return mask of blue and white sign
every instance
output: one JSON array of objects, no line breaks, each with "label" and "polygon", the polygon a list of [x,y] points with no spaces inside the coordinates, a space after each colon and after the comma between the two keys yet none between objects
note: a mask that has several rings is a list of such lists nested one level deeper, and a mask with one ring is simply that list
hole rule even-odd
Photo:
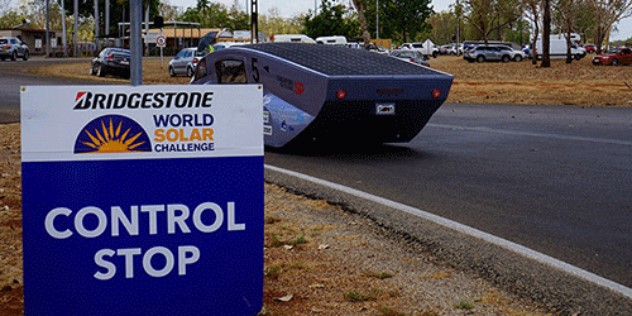
[{"label": "blue and white sign", "polygon": [[25,315],[254,315],[261,309],[263,290],[263,179],[262,88],[258,85],[234,86],[119,86],[23,87],[21,94]]}]

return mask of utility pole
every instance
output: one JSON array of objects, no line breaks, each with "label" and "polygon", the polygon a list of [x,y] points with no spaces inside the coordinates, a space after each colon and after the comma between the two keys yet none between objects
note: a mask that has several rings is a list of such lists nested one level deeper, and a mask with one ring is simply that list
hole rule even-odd
[{"label": "utility pole", "polygon": [[96,48],[97,54],[101,50],[100,46],[99,37],[100,33],[99,26],[99,13],[98,0],[94,0],[94,10],[95,30],[95,38]]},{"label": "utility pole", "polygon": [[63,55],[64,57],[68,57],[67,47],[66,28],[66,22],[65,5],[63,0],[60,0],[61,4],[62,14],[62,39]]},{"label": "utility pole", "polygon": [[50,57],[50,25],[49,6],[49,0],[46,0],[46,33],[45,35],[46,45],[45,47],[46,57]]},{"label": "utility pole", "polygon": [[73,40],[73,44],[74,48],[73,55],[75,57],[79,57],[78,44],[78,0],[74,0],[73,3],[73,13],[74,19]]},{"label": "utility pole", "polygon": [[[110,34],[110,0],[105,0],[105,29],[104,34]],[[108,37],[108,41],[106,42],[106,46],[109,46],[109,35]]]},{"label": "utility pole", "polygon": [[376,39],[379,39],[379,0],[376,0]]},{"label": "utility pole", "polygon": [[131,84],[134,86],[142,85],[142,42],[141,31],[142,15],[142,0],[130,0],[130,50],[131,54],[130,66]]},{"label": "utility pole", "polygon": [[259,40],[258,35],[258,0],[251,0],[251,43],[258,43]]}]

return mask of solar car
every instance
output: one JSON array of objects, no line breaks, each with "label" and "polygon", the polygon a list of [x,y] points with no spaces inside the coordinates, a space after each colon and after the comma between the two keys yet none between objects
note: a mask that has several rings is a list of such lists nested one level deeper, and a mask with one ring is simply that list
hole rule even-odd
[{"label": "solar car", "polygon": [[192,84],[262,84],[264,90],[263,129],[265,146],[278,148],[298,144],[317,142],[369,143],[408,142],[416,136],[447,97],[454,76],[431,69],[404,62],[381,54],[331,45],[315,45],[292,43],[262,43],[228,48],[205,56],[198,65]]}]

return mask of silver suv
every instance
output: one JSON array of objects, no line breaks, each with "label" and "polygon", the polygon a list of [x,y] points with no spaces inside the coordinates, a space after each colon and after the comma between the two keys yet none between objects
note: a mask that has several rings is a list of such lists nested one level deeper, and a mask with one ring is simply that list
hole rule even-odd
[{"label": "silver suv", "polygon": [[474,62],[475,61],[479,62],[492,61],[497,61],[508,62],[512,60],[512,57],[509,51],[505,48],[494,46],[478,46],[468,50],[464,54],[464,58],[470,62]]},{"label": "silver suv", "polygon": [[15,37],[0,37],[0,59],[3,61],[9,58],[14,61],[19,57],[26,61],[29,57],[29,50],[28,46],[19,39]]}]

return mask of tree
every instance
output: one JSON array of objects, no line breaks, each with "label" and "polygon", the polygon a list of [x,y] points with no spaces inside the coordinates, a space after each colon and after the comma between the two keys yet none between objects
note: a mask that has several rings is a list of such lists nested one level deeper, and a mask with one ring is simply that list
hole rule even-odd
[{"label": "tree", "polygon": [[308,15],[304,17],[304,33],[313,38],[329,35],[342,35],[348,38],[359,36],[358,25],[354,19],[347,13],[348,11],[346,7],[341,3],[336,4],[337,0],[322,0],[320,13],[316,15]]},{"label": "tree", "polygon": [[238,0],[233,0],[233,3],[230,8],[228,12],[228,17],[229,19],[227,27],[231,30],[250,30],[250,21],[249,16],[245,11],[240,10]]},{"label": "tree", "polygon": [[566,63],[569,64],[572,62],[573,58],[571,51],[571,34],[575,26],[574,22],[574,0],[558,0],[556,4],[557,20],[557,24],[560,30],[560,33],[564,32],[565,34],[567,47],[566,58]]},{"label": "tree", "polygon": [[295,17],[289,19],[285,19],[280,16],[279,9],[274,7],[269,9],[267,14],[259,16],[259,24],[260,30],[266,34],[270,35],[277,34],[294,34],[302,32],[303,26],[301,21],[305,18],[301,16]]},{"label": "tree", "polygon": [[551,17],[550,13],[551,5],[551,0],[542,0],[543,17],[543,21],[542,56],[542,61],[540,65],[541,68],[548,68],[551,66],[550,59],[550,44],[551,22]]},{"label": "tree", "polygon": [[597,46],[597,53],[600,54],[601,52],[602,45],[607,46],[609,42],[610,33],[614,25],[621,20],[626,18],[632,16],[632,0],[591,0],[595,13],[595,43]]},{"label": "tree", "polygon": [[494,30],[497,32],[497,38],[502,40],[502,29],[516,22],[520,17],[522,13],[522,8],[521,3],[513,0],[464,0],[465,18],[478,32],[486,44]]},{"label": "tree", "polygon": [[183,13],[182,18],[183,20],[200,23],[201,27],[222,27],[230,25],[228,8],[220,3],[211,3],[207,0],[198,0],[195,7],[190,7]]},{"label": "tree", "polygon": [[448,43],[452,42],[452,36],[456,37],[455,33],[457,28],[457,19],[455,15],[451,12],[441,12],[432,15],[428,18],[427,23],[432,27],[431,34],[431,38],[434,42],[439,43]]},{"label": "tree", "polygon": [[365,48],[369,49],[368,48],[370,44],[370,34],[368,30],[368,26],[365,14],[366,8],[366,0],[352,0],[355,9],[358,15],[358,19],[359,21]]},{"label": "tree", "polygon": [[10,29],[23,23],[23,20],[27,18],[23,15],[14,10],[9,10],[0,15],[0,29]]},{"label": "tree", "polygon": [[430,35],[430,25],[425,22],[434,12],[430,5],[430,0],[383,0],[379,2],[382,6],[380,12],[383,12],[384,20],[385,25],[391,24],[393,29],[398,37],[402,42],[406,42],[412,39],[418,39],[422,33],[426,37]]}]

